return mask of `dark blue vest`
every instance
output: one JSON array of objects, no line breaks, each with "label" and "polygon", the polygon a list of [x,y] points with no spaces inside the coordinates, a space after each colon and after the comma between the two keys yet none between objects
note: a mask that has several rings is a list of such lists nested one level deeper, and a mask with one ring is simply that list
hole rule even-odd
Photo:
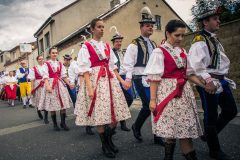
[{"label": "dark blue vest", "polygon": [[[24,77],[19,79],[18,81],[19,83],[28,82],[26,76],[24,74]],[[23,68],[21,67],[20,69],[19,67],[20,73],[25,74],[25,72]],[[26,69],[29,74],[29,69],[28,68]]]},{"label": "dark blue vest", "polygon": [[[142,36],[138,37],[138,38],[133,41],[135,41],[137,46],[138,46],[137,61],[135,65],[133,66],[136,67],[146,67],[147,63],[149,59],[149,55],[150,55],[148,52],[148,48],[147,41],[144,40]],[[156,48],[155,42],[154,42],[150,40],[151,44],[154,50],[155,47]]]}]

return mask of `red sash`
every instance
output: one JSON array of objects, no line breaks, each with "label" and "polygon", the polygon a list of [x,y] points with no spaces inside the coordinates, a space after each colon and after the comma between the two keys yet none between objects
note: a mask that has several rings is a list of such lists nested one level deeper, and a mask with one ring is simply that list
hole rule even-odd
[{"label": "red sash", "polygon": [[53,78],[52,89],[54,90],[56,86],[57,88],[57,95],[60,101],[61,108],[63,108],[63,103],[62,99],[60,95],[60,92],[59,81],[61,81],[60,77],[62,68],[62,64],[59,62],[60,67],[59,69],[58,67],[56,72],[54,72],[49,62],[46,62],[46,63],[48,67],[49,74],[49,78]]},{"label": "red sash", "polygon": [[[186,66],[183,68],[178,68],[172,57],[165,48],[160,47],[160,48],[163,52],[164,56],[164,73],[162,77],[163,78],[172,78],[177,79],[176,89],[171,93],[164,99],[158,104],[153,113],[154,117],[154,122],[156,123],[159,119],[164,109],[171,100],[175,98],[179,98],[182,96],[183,88],[187,81],[186,76],[186,70],[187,66]],[[183,52],[184,50],[182,48],[182,53],[179,55],[186,60],[187,58],[184,52]]]},{"label": "red sash", "polygon": [[[97,94],[97,90],[99,79],[102,77],[106,77],[106,75],[108,76],[108,80],[110,96],[111,118],[112,122],[114,123],[116,122],[116,118],[115,114],[113,101],[112,88],[111,80],[113,77],[113,76],[109,69],[109,65],[108,64],[109,60],[105,59],[101,61],[98,59],[96,51],[94,49],[91,44],[86,42],[85,44],[87,47],[90,54],[90,56],[94,57],[94,59],[90,59],[92,63],[92,67],[100,66],[100,68],[97,79],[96,84],[96,86],[94,90],[94,93],[92,101],[90,105],[90,110],[89,108],[88,116],[91,117],[93,110],[95,106]],[[109,45],[107,45],[107,49],[104,50],[106,55],[106,56],[110,57],[110,49]]]}]

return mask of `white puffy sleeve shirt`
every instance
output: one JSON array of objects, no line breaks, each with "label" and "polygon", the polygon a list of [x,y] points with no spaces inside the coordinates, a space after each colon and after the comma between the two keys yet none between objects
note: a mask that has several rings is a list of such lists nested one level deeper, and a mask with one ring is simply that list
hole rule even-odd
[{"label": "white puffy sleeve shirt", "polygon": [[[25,75],[26,74],[21,73],[19,68],[18,70],[17,68],[16,75],[17,79],[23,78]],[[23,68],[24,70],[25,72],[25,68]]]},{"label": "white puffy sleeve shirt", "polygon": [[[60,66],[59,61],[55,61],[49,60],[48,63],[49,61],[50,65],[55,73],[55,71],[57,71],[58,66],[60,69]],[[45,63],[43,66],[42,75],[43,73],[43,79],[47,78],[48,80],[49,76],[49,72],[47,64]],[[60,73],[60,78],[64,78],[68,76],[67,75],[66,69],[62,63],[61,75]]]},{"label": "white puffy sleeve shirt", "polygon": [[[29,71],[29,73],[27,77],[30,81],[32,81],[36,79],[34,70],[32,67]],[[36,65],[38,66],[34,66],[37,68],[37,72],[43,77],[44,77],[43,73],[44,74],[43,68],[44,70],[44,65],[40,66],[41,65]]]},{"label": "white puffy sleeve shirt", "polygon": [[17,81],[16,77],[12,76],[13,77],[10,76],[5,77],[6,79],[5,83],[17,83]]},{"label": "white puffy sleeve shirt", "polygon": [[[79,66],[80,74],[82,74],[86,72],[90,72],[92,71],[91,66],[90,55],[86,45],[84,44],[83,43],[82,47],[79,52],[78,55],[77,61]],[[110,54],[109,65],[109,69],[112,70],[117,69],[117,66],[115,65],[117,62],[118,61],[112,49],[110,47]],[[94,44],[100,51],[103,55],[103,57],[107,58],[105,54],[104,50],[106,46],[102,41],[99,42],[92,39],[90,42]]]},{"label": "white puffy sleeve shirt", "polygon": [[69,79],[71,84],[74,84],[75,82],[75,81],[80,74],[80,68],[77,62],[78,61],[72,61],[69,67],[68,72]]},{"label": "white puffy sleeve shirt", "polygon": [[[164,72],[164,55],[161,49],[159,48],[155,48],[150,56],[149,60],[145,69],[143,73],[147,75],[147,80],[150,81],[160,81],[162,76],[163,76]],[[180,53],[182,52],[181,48],[177,47],[175,47],[174,50],[175,51],[177,56],[180,57]],[[187,75],[193,74],[193,72],[192,71],[187,69]],[[173,47],[168,44],[164,44],[167,45],[169,46],[167,47]],[[185,53],[186,53],[185,49],[184,52]],[[187,63],[189,63],[188,61]]]},{"label": "white puffy sleeve shirt", "polygon": [[[218,75],[224,75],[228,74],[229,66],[230,66],[230,62],[229,60],[223,51],[221,51],[220,56],[220,64],[219,68],[215,69],[212,69],[206,68],[210,65],[211,59],[208,48],[206,42],[201,41],[203,42],[197,42],[191,45],[191,48],[190,48],[188,57],[189,61],[189,69],[195,72],[196,74],[196,75],[200,76],[205,80],[211,77],[209,73],[215,74]],[[223,50],[223,48],[221,45],[222,49]]]},{"label": "white puffy sleeve shirt", "polygon": [[155,48],[157,49],[154,49],[150,57],[146,67],[144,71],[144,74],[148,75],[147,76],[147,80],[152,81],[160,81],[162,76],[164,72],[164,56],[162,50],[159,48]]}]

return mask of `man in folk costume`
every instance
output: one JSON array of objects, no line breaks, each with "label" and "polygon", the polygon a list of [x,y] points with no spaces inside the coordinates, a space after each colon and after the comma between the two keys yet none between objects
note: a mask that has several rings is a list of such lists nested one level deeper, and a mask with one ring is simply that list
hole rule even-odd
[{"label": "man in folk costume", "polygon": [[[142,19],[139,23],[140,23],[140,28],[141,34],[138,38],[134,39],[130,45],[128,46],[124,57],[123,66],[126,71],[126,81],[128,85],[128,88],[130,88],[132,84],[132,80],[134,83],[137,91],[141,99],[142,103],[142,109],[141,109],[135,122],[132,126],[133,133],[135,138],[140,141],[142,141],[141,130],[142,126],[147,118],[150,116],[149,101],[150,103],[150,87],[148,83],[146,81],[146,75],[144,75],[144,70],[147,64],[149,57],[151,54],[154,48],[156,48],[156,44],[148,38],[153,34],[153,27],[155,23],[155,22],[151,13],[150,9],[148,7],[144,7],[141,11]],[[164,144],[161,138],[154,135],[154,143],[164,145]]]},{"label": "man in folk costume", "polygon": [[29,103],[29,107],[34,108],[32,107],[31,92],[31,84],[30,80],[27,79],[27,77],[29,73],[29,68],[27,68],[27,64],[24,60],[20,62],[21,67],[17,70],[16,74],[19,82],[20,89],[20,93],[23,103],[23,107],[25,110],[27,102]]},{"label": "man in folk costume", "polygon": [[[118,71],[122,78],[124,79],[126,78],[124,74],[125,71],[124,70],[122,64],[124,56],[122,49],[121,51],[122,41],[124,37],[120,35],[118,31],[117,30],[116,26],[112,26],[110,29],[110,32],[113,29],[115,29],[115,32],[111,40],[113,44],[113,50],[118,60],[116,64],[118,68]],[[125,97],[129,108],[133,102],[133,98],[132,94],[131,89],[125,90],[121,84],[120,84]],[[122,121],[120,121],[121,129],[124,131],[130,131],[130,130],[126,125],[126,121],[124,120]]]},{"label": "man in folk costume", "polygon": [[[216,33],[219,29],[220,22],[219,17],[220,14],[218,1],[205,1],[201,0],[195,7],[196,12],[194,13],[195,17],[202,26],[202,29],[194,38],[189,52],[190,68],[195,71],[196,74],[203,79],[206,85],[204,88],[197,86],[197,89],[200,95],[202,101],[202,105],[204,110],[204,125],[207,143],[209,148],[209,153],[210,157],[220,160],[227,160],[232,159],[224,153],[221,149],[219,140],[218,135],[229,122],[235,117],[237,113],[237,109],[235,101],[231,91],[230,86],[234,86],[232,87],[235,88],[235,83],[227,78],[225,77],[228,73],[230,65],[230,62],[226,55],[223,47],[218,38]],[[218,104],[221,108],[221,112],[222,113],[218,114]]]},{"label": "man in folk costume", "polygon": [[[63,56],[64,60],[63,64],[66,69],[68,78],[69,76],[69,69],[71,70],[70,72],[72,72],[73,67],[72,69],[72,67],[70,68],[71,61],[72,59],[70,55],[68,54],[66,54]],[[75,89],[71,89],[69,88],[71,87],[67,86],[68,91],[74,106],[75,106],[76,100],[76,89],[74,88]]]}]

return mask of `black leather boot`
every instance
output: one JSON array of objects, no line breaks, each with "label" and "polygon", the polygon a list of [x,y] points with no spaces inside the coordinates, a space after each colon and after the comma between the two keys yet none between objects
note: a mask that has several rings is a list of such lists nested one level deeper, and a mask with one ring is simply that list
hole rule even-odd
[{"label": "black leather boot", "polygon": [[67,128],[66,122],[65,124],[66,113],[61,113],[60,116],[61,116],[61,120],[60,127],[66,131],[69,131],[70,130],[68,126]]},{"label": "black leather boot", "polygon": [[44,110],[44,123],[47,124],[49,123],[48,118],[48,111]]},{"label": "black leather boot", "polygon": [[188,160],[197,160],[196,151],[194,150],[184,155],[185,159]]},{"label": "black leather boot", "polygon": [[164,160],[173,160],[173,156],[176,144],[177,143],[165,143],[165,155]]},{"label": "black leather boot", "polygon": [[142,141],[141,130],[142,126],[147,118],[150,116],[150,109],[149,111],[147,110],[141,110],[139,113],[137,118],[135,122],[132,126],[133,133],[135,138],[139,141],[141,142]]},{"label": "black leather boot", "polygon": [[158,136],[154,135],[154,144],[158,144],[162,146],[165,146],[165,144],[161,137],[156,137]]},{"label": "black leather boot", "polygon": [[133,134],[136,139],[141,142],[142,140],[142,138],[140,130],[136,128],[135,124],[132,125]]},{"label": "black leather boot", "polygon": [[38,117],[41,119],[43,119],[43,116],[40,110],[37,110]]},{"label": "black leather boot", "polygon": [[100,138],[102,143],[102,150],[104,155],[109,158],[115,158],[115,154],[110,148],[107,142],[106,137],[108,137],[104,134],[106,133],[99,133]]},{"label": "black leather boot", "polygon": [[131,130],[126,126],[126,121],[124,120],[122,121],[120,121],[121,129],[121,130],[126,131],[130,132],[129,131]]},{"label": "black leather boot", "polygon": [[106,127],[105,130],[107,142],[110,147],[110,148],[114,153],[118,153],[120,151],[118,149],[114,144],[112,140],[113,132],[114,129],[109,128],[111,127]]},{"label": "black leather boot", "polygon": [[55,131],[60,131],[60,129],[57,124],[56,114],[52,115],[51,116],[53,123],[54,126],[53,127]]},{"label": "black leather boot", "polygon": [[86,126],[86,133],[89,135],[94,135],[94,131],[93,133],[92,128],[91,126]]}]

